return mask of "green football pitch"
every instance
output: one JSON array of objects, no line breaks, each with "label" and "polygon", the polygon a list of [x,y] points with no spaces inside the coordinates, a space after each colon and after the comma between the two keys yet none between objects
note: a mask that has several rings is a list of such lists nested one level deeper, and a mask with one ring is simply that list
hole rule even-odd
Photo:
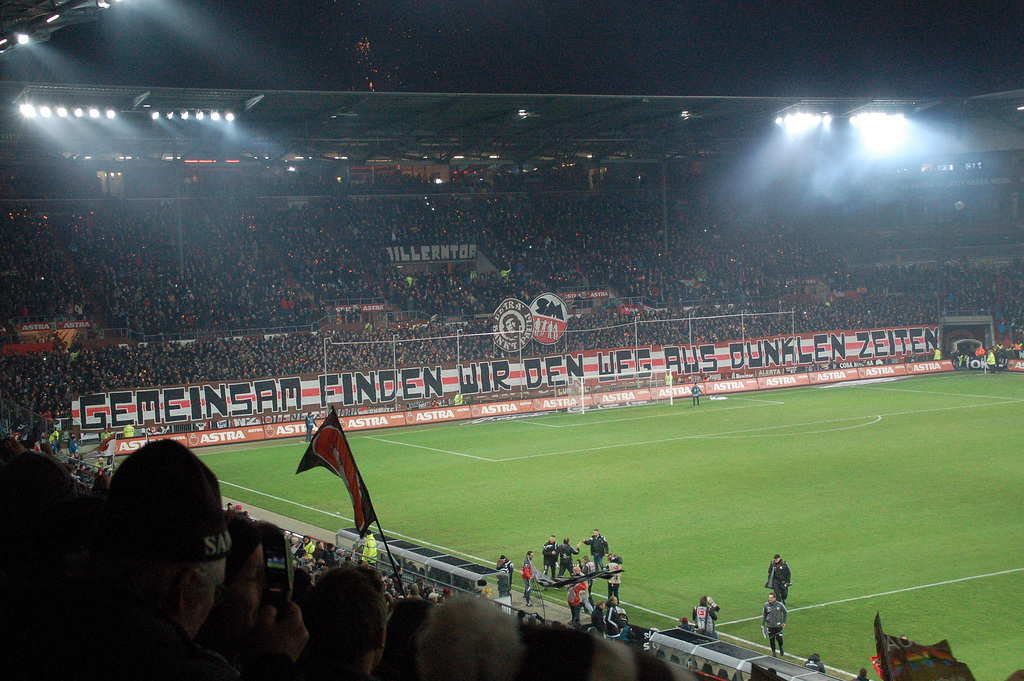
[{"label": "green football pitch", "polygon": [[[971,666],[976,678],[1002,680],[1022,664],[1024,569],[1024,375],[961,373],[878,382],[793,389],[674,404],[550,414],[506,421],[476,422],[354,433],[349,440],[383,526],[392,534],[491,565],[502,552],[520,563],[527,549],[539,550],[550,534],[579,541],[598,527],[625,562],[621,596],[634,623],[668,629],[707,593],[721,606],[719,631],[724,639],[750,646],[765,644],[758,624],[770,556],[780,552],[793,570],[786,652],[805,657],[816,651],[830,667],[855,673],[874,653],[872,620],[880,611],[885,631],[928,644],[947,638],[956,656]],[[351,507],[341,481],[322,468],[294,475],[306,444],[293,442],[203,453],[230,497],[321,527],[350,527]]]}]

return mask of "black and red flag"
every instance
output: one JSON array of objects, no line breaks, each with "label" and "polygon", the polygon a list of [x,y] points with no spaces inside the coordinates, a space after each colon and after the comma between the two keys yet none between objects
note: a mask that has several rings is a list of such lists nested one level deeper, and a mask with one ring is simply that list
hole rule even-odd
[{"label": "black and red flag", "polygon": [[344,481],[352,502],[356,526],[360,534],[364,534],[377,519],[364,482],[361,476],[335,410],[332,409],[313,437],[299,464],[296,474],[320,466],[327,468]]}]

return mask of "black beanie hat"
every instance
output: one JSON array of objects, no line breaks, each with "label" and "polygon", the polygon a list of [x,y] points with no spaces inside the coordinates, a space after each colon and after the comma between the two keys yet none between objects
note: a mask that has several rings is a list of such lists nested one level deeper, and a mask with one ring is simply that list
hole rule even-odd
[{"label": "black beanie hat", "polygon": [[119,467],[111,480],[106,503],[97,532],[97,548],[103,551],[163,562],[215,560],[227,556],[231,546],[231,537],[228,533],[216,476],[189,449],[174,440],[162,439],[148,444],[129,456]]}]

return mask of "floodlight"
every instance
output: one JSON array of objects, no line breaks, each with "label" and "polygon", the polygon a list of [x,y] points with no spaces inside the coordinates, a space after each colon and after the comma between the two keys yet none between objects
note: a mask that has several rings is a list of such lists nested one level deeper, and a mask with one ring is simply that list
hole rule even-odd
[{"label": "floodlight", "polygon": [[76,107],[73,112],[75,117],[81,118],[84,114],[83,109],[79,107]]},{"label": "floodlight", "polygon": [[234,114],[231,112],[227,112],[225,115],[225,119],[230,122],[234,120],[235,118]]},{"label": "floodlight", "polygon": [[160,112],[158,111],[153,111],[151,114],[151,118],[154,120],[158,120],[160,117]]},{"label": "floodlight", "polygon": [[110,6],[110,4],[104,0],[97,0],[97,8],[102,9],[108,9]]},{"label": "floodlight", "polygon": [[166,117],[168,120],[173,119],[174,115],[174,113],[173,111],[169,111],[168,113],[167,111]]},{"label": "floodlight", "polygon": [[26,117],[30,118],[35,116],[35,107],[30,104],[25,103],[20,105],[19,109],[22,114]]},{"label": "floodlight", "polygon": [[857,128],[865,146],[870,152],[878,154],[887,152],[899,146],[904,140],[906,132],[906,120],[902,113],[893,115],[882,113],[874,113],[870,112],[851,117],[851,125]]},{"label": "floodlight", "polygon": [[115,118],[116,114],[116,113],[113,109],[109,109],[106,111],[106,115],[107,119],[111,119]]},{"label": "floodlight", "polygon": [[69,111],[65,108],[67,107],[59,106],[56,111],[58,116],[64,118],[62,117],[67,117]]},{"label": "floodlight", "polygon": [[59,14],[55,14],[46,19],[46,23],[51,23],[59,18],[60,16]]},{"label": "floodlight", "polygon": [[27,44],[30,39],[28,35],[23,33],[20,33],[16,36],[18,44],[23,45]]},{"label": "floodlight", "polygon": [[88,112],[89,116],[94,119],[99,118],[100,114],[99,110],[95,108],[90,108]]},{"label": "floodlight", "polygon": [[42,106],[39,110],[40,116],[47,118],[51,117],[52,113],[51,109],[47,106]]},{"label": "floodlight", "polygon": [[218,111],[214,110],[215,111],[211,111],[211,119],[215,121],[221,120],[220,119],[220,114]]},{"label": "floodlight", "polygon": [[181,116],[181,117],[183,120],[187,120],[189,117],[189,112],[187,111],[182,111]]},{"label": "floodlight", "polygon": [[197,121],[198,120],[203,120],[204,116],[204,112],[202,110],[198,110],[196,114]]}]

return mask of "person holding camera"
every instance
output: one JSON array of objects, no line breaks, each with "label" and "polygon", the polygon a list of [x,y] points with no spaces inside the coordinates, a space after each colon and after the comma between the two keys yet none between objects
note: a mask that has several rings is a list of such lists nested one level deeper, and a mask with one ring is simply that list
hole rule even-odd
[{"label": "person holding camera", "polygon": [[[284,654],[293,661],[297,660],[307,641],[308,635],[299,610],[290,600],[290,567],[284,534],[278,527],[266,522],[255,522],[233,511],[228,514],[227,528],[231,537],[231,549],[227,557],[222,592],[196,637],[198,644],[221,655],[237,670],[242,670],[243,666],[259,653],[258,645],[260,640],[270,635],[279,638],[285,643]],[[273,606],[272,615],[267,606]]]},{"label": "person holding camera", "polygon": [[718,635],[715,629],[715,622],[718,616],[717,614],[720,608],[709,596],[701,596],[698,606],[694,607],[692,615],[693,616],[694,630],[698,633],[713,639],[718,640]]}]

